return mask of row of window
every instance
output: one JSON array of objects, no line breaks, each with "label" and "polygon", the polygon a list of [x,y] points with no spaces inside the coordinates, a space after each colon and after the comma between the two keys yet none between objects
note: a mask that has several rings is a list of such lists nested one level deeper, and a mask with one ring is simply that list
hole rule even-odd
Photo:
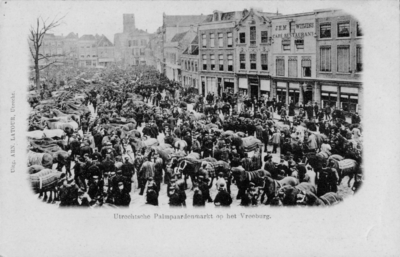
[{"label": "row of window", "polygon": [[87,56],[85,57],[85,55],[81,55],[79,56],[82,58],[87,58],[96,57],[98,56],[96,55],[86,55]]},{"label": "row of window", "polygon": [[[261,64],[261,70],[268,70],[268,54],[266,53],[262,53],[260,54]],[[257,70],[257,54],[255,53],[251,53],[250,55],[249,53],[250,69],[253,70]],[[240,65],[240,69],[243,70],[247,69],[246,64],[246,54],[241,54],[239,55]]]},{"label": "row of window", "polygon": [[[256,26],[251,26],[250,29],[250,36],[249,40],[250,46],[255,46],[257,41],[257,33]],[[269,43],[270,39],[268,37],[268,31],[261,31],[261,43]],[[244,44],[247,43],[246,40],[246,32],[240,32],[239,35],[239,42],[240,44]]]},{"label": "row of window", "polygon": [[[339,38],[343,38],[350,37],[350,21],[342,21],[337,23],[337,37]],[[320,24],[320,33],[319,37],[322,38],[331,38],[332,36],[332,30],[331,26],[332,26],[330,22],[325,22]],[[359,23],[360,22],[356,22],[356,36],[358,37],[363,36],[363,34],[362,29]]]},{"label": "row of window", "polygon": [[[350,58],[350,46],[346,45],[344,46],[340,45],[342,46],[337,46],[337,66],[336,68],[337,72],[346,73],[351,73]],[[332,61],[331,55],[332,56],[331,46],[324,46],[320,48],[320,72],[331,72],[332,69],[331,65]],[[356,50],[356,72],[360,72],[363,70],[362,51],[362,47],[357,45]]]},{"label": "row of window", "polygon": [[183,66],[185,70],[189,71],[193,71],[197,72],[198,71],[198,67],[197,62],[185,60],[183,61],[181,62],[183,62]]},{"label": "row of window", "polygon": [[[233,33],[231,32],[227,32],[229,33],[217,33],[218,45],[219,48],[229,47],[233,47]],[[209,33],[209,41],[210,43],[208,47],[212,48],[216,47],[216,33]],[[202,46],[203,48],[207,48],[207,34],[202,34]],[[224,43],[224,34],[226,34],[226,39],[227,37],[226,44],[224,44]]]},{"label": "row of window", "polygon": [[139,42],[140,42],[140,46],[145,46],[147,45],[147,41],[144,39],[139,40],[141,41],[137,40],[128,40],[128,47],[135,46],[139,46]]},{"label": "row of window", "polygon": [[[218,67],[216,66],[215,59],[215,55],[213,54],[211,54],[209,60],[210,60],[209,64],[211,65],[208,65],[207,55],[202,55],[202,70],[221,71],[225,71],[224,63],[225,63],[224,55],[222,54],[218,55]],[[233,56],[232,54],[228,54],[227,57],[227,71],[233,71]]]},{"label": "row of window", "polygon": [[[298,77],[298,67],[297,58],[295,57],[289,57],[288,62],[288,77]],[[302,77],[311,77],[311,59],[307,58],[303,58],[301,61]],[[285,76],[285,59],[281,58],[277,58],[279,59],[276,59],[276,75],[279,76]]]},{"label": "row of window", "polygon": [[63,44],[62,42],[56,42],[52,41],[54,42],[43,42],[43,45],[46,46],[57,46],[55,45],[60,46],[64,45]]},{"label": "row of window", "polygon": [[132,55],[137,56],[144,56],[145,54],[145,50],[144,48],[141,48],[137,49],[132,49]]}]

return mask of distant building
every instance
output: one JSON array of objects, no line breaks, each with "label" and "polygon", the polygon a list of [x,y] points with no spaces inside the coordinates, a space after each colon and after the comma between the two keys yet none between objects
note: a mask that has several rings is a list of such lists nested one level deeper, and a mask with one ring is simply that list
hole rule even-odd
[{"label": "distant building", "polygon": [[244,15],[242,11],[228,12],[214,11],[213,14],[207,16],[207,17],[199,26],[198,32],[199,44],[200,71],[201,83],[199,90],[201,94],[205,95],[210,92],[212,92],[216,95],[221,95],[223,91],[227,90],[233,92],[237,92],[237,85],[234,66],[235,60],[235,47],[234,34],[236,22],[238,22]]},{"label": "distant building", "polygon": [[104,67],[109,65],[114,62],[115,62],[114,57],[114,47],[110,40],[102,34],[101,36],[96,34],[97,35],[84,35],[80,37],[77,43],[78,53],[79,57],[78,58],[80,67]]},{"label": "distant building", "polygon": [[106,67],[114,63],[115,62],[114,55],[114,47],[110,40],[106,37],[103,34],[97,41],[96,45],[97,47],[97,54],[98,60],[97,62],[98,66],[102,67]]},{"label": "distant building", "polygon": [[362,44],[364,35],[362,29],[362,25],[353,17],[340,10],[316,10],[316,72],[316,76],[318,83],[316,86],[315,100],[323,106],[335,106],[344,110],[352,112],[360,110],[363,100],[363,88],[361,79],[363,70]]},{"label": "distant building", "polygon": [[199,85],[199,47],[198,36],[196,36],[189,45],[186,49],[181,55],[180,59],[181,69],[181,82],[184,87],[188,88],[193,87],[198,89]]},{"label": "distant building", "polygon": [[79,37],[78,33],[76,33],[70,32],[64,39],[64,43],[63,47],[65,56],[65,63],[69,65],[77,65],[78,63],[78,50],[77,43],[79,39]]},{"label": "distant building", "polygon": [[150,40],[151,34],[146,31],[140,30],[135,27],[135,19],[134,14],[123,14],[123,32],[114,34],[115,55],[115,59],[117,63],[125,67],[135,65],[146,65],[146,49]]},{"label": "distant building", "polygon": [[60,36],[55,35],[50,33],[44,35],[42,45],[39,50],[39,53],[43,56],[39,57],[44,59],[39,60],[39,66],[41,67],[45,67],[45,66],[50,64],[51,63],[54,65],[64,65],[65,54],[64,49],[64,38],[62,35]]},{"label": "distant building", "polygon": [[171,80],[177,81],[181,81],[181,55],[184,51],[190,44],[197,35],[197,31],[191,26],[190,30],[176,34],[171,40],[171,41],[164,44],[165,68],[165,75]]},{"label": "distant building", "polygon": [[235,68],[238,81],[238,91],[243,95],[247,95],[251,97],[259,97],[263,95],[268,99],[271,95],[271,85],[270,81],[272,72],[272,68],[270,64],[272,60],[272,49],[271,45],[272,37],[272,17],[277,17],[281,14],[263,12],[259,10],[250,9],[250,11],[244,10],[242,16],[235,28],[235,32],[234,36],[236,44]]}]

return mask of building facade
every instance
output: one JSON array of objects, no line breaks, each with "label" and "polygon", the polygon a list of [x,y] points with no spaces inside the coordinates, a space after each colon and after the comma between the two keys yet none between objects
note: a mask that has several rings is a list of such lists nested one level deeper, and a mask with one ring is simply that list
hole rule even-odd
[{"label": "building facade", "polygon": [[114,35],[115,57],[116,63],[125,67],[127,66],[146,65],[146,49],[150,40],[151,34],[147,33],[148,32],[143,30],[135,28],[135,18],[134,14],[123,14],[123,33],[117,33]]},{"label": "building facade", "polygon": [[272,23],[270,18],[280,15],[276,13],[265,13],[261,11],[250,9],[250,11],[243,11],[243,18],[237,23],[235,37],[236,46],[235,67],[237,80],[238,90],[241,95],[246,95],[250,97],[258,97],[263,96],[267,98],[271,97],[271,69],[270,64],[272,60],[271,42],[272,36]]},{"label": "building facade", "polygon": [[64,45],[64,38],[62,35],[60,36],[48,33],[43,36],[42,46],[39,49],[39,53],[43,56],[39,58],[44,58],[39,60],[39,67],[44,67],[50,64],[55,65],[64,65],[65,56]]},{"label": "building facade", "polygon": [[242,18],[242,12],[228,12],[214,11],[213,14],[207,16],[207,18],[199,25],[198,34],[199,41],[200,77],[199,93],[205,95],[209,93],[213,93],[216,95],[222,95],[223,91],[237,92],[235,72],[235,46],[234,37],[236,22]]},{"label": "building facade", "polygon": [[182,54],[180,58],[181,68],[181,83],[185,88],[193,87],[198,89],[199,85],[199,51],[198,36],[196,35],[194,39]]},{"label": "building facade", "polygon": [[272,18],[272,50],[273,56],[271,65],[272,67],[272,87],[273,95],[276,99],[288,104],[292,102],[297,106],[313,102],[318,101],[318,96],[316,92],[316,42],[315,23],[316,17],[314,12],[306,13],[288,15]]},{"label": "building facade", "polygon": [[97,60],[98,67],[106,67],[114,63],[115,63],[114,54],[114,47],[110,40],[106,37],[103,34],[97,41],[97,50],[98,62]]},{"label": "building facade", "polygon": [[181,55],[194,39],[198,35],[196,30],[192,25],[189,31],[176,34],[171,40],[171,41],[164,44],[164,53],[166,57],[165,60],[165,74],[168,79],[175,81],[181,81],[182,77],[181,70],[182,72],[181,59]]},{"label": "building facade", "polygon": [[79,39],[77,43],[78,44],[78,48],[79,58],[78,57],[80,67],[96,67],[97,65],[97,50],[96,43],[97,41],[95,36],[91,35],[84,35],[79,38]]},{"label": "building facade", "polygon": [[363,34],[361,24],[353,17],[339,10],[332,10],[328,12],[317,12],[317,17],[316,21],[317,33],[316,37],[317,57],[316,59],[317,63],[316,76],[319,82],[317,86],[317,93],[320,97],[319,99],[322,106],[335,106],[346,111],[354,112],[360,110],[362,103],[363,89],[361,79],[363,70],[362,45]]}]

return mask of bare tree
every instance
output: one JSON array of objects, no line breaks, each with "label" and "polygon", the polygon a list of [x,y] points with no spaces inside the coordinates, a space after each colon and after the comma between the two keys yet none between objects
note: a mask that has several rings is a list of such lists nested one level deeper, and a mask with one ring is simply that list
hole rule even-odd
[{"label": "bare tree", "polygon": [[[59,26],[60,26],[65,15],[60,18],[55,17],[51,22],[47,19],[45,20],[41,17],[36,18],[36,26],[31,26],[30,30],[29,41],[29,46],[31,55],[33,59],[34,64],[35,76],[35,81],[36,89],[40,89],[40,71],[47,68],[52,65],[57,61],[51,58],[63,55],[53,55],[47,56],[42,54],[40,50],[42,46],[44,37],[46,33]],[[39,67],[39,62],[44,59],[49,62],[43,67]]]}]

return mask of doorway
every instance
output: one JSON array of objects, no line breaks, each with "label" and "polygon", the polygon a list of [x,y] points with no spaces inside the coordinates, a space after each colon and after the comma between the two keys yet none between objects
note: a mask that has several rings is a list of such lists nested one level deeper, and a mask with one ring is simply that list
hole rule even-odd
[{"label": "doorway", "polygon": [[252,99],[254,96],[257,100],[259,97],[259,89],[258,85],[251,85],[251,95]]},{"label": "doorway", "polygon": [[304,91],[304,105],[308,104],[310,102],[312,105],[312,91],[310,90],[306,90],[308,91]]}]

